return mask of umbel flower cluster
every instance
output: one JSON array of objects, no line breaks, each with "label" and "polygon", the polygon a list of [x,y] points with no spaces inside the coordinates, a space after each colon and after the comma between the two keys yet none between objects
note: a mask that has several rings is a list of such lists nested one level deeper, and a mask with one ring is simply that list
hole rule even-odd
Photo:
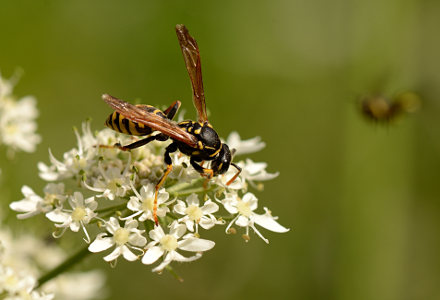
[{"label": "umbel flower cluster", "polygon": [[70,273],[66,273],[56,278],[42,287],[38,287],[38,279],[46,272],[53,268],[66,258],[66,253],[54,244],[48,244],[30,234],[18,235],[13,236],[12,233],[4,228],[0,228],[0,299],[11,300],[29,299],[36,300],[48,300],[52,299],[67,300],[78,300],[97,299],[99,295],[102,295],[102,289],[105,282],[105,277],[103,273],[99,271],[91,271]]},{"label": "umbel flower cluster", "polygon": [[[42,193],[35,193],[28,185],[22,188],[24,199],[11,203],[10,208],[18,212],[18,219],[26,218],[43,213],[55,226],[54,237],[61,237],[66,230],[81,233],[90,253],[105,252],[104,260],[113,264],[121,257],[129,261],[139,260],[146,265],[154,265],[153,271],[160,272],[173,261],[188,262],[200,258],[202,253],[213,248],[216,242],[204,238],[206,230],[221,226],[228,233],[235,233],[238,226],[245,240],[249,240],[251,230],[268,244],[268,242],[259,229],[263,228],[275,232],[287,232],[288,229],[279,224],[268,208],[259,209],[257,197],[248,189],[250,185],[257,191],[262,188],[262,182],[274,178],[279,174],[266,172],[266,163],[258,163],[248,159],[236,162],[244,170],[232,184],[227,185],[228,180],[236,174],[233,167],[226,174],[208,180],[202,177],[191,166],[188,157],[178,152],[172,154],[173,169],[158,194],[157,214],[160,224],[155,225],[153,215],[155,185],[162,176],[165,166],[163,159],[166,142],[154,142],[129,152],[110,147],[116,143],[127,144],[133,142],[135,138],[107,129],[92,133],[89,121],[82,124],[82,134],[75,130],[78,145],[58,158],[49,150],[50,164],[38,163],[40,177],[48,182]],[[231,133],[226,142],[237,151],[235,156],[258,151],[265,146],[258,138],[242,141],[237,133]]]},{"label": "umbel flower cluster", "polygon": [[7,80],[0,75],[0,145],[3,144],[7,147],[10,155],[17,151],[34,152],[37,144],[40,142],[41,138],[36,132],[37,125],[35,120],[38,115],[38,111],[36,107],[36,99],[32,96],[26,96],[18,100],[12,93],[14,85],[17,80],[17,76]]}]

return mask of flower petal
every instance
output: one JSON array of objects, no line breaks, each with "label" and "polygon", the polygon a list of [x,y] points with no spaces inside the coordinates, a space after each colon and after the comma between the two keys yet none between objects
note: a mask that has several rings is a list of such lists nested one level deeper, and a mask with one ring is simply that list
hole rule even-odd
[{"label": "flower petal", "polygon": [[171,255],[172,260],[182,262],[190,262],[199,259],[202,255],[201,253],[197,253],[193,256],[189,257],[186,257],[182,255],[175,251],[171,251],[173,252],[170,252],[170,257]]},{"label": "flower petal", "polygon": [[215,246],[215,242],[209,240],[197,238],[191,237],[193,238],[189,238],[179,241],[178,244],[178,248],[182,250],[195,252],[199,252],[206,251],[211,249]]},{"label": "flower petal", "polygon": [[135,246],[142,247],[146,245],[147,240],[145,237],[138,233],[133,233],[129,235],[129,240],[128,240],[130,244]]},{"label": "flower petal", "polygon": [[175,204],[174,209],[175,212],[179,214],[184,215],[185,213],[186,206],[184,202],[180,200],[177,200],[177,204]]},{"label": "flower petal", "polygon": [[150,238],[156,241],[160,241],[161,238],[165,235],[163,230],[160,225],[151,230],[150,230],[149,234]]},{"label": "flower petal", "polygon": [[146,252],[142,259],[142,263],[148,265],[154,263],[160,257],[164,254],[164,250],[160,249],[162,248],[158,246],[154,246],[146,251]]},{"label": "flower petal", "polygon": [[88,250],[95,253],[98,252],[103,251],[111,247],[114,243],[113,239],[110,237],[104,237],[105,233],[101,233],[103,234],[99,234],[93,242],[89,245]]},{"label": "flower petal", "polygon": [[136,255],[132,252],[130,250],[127,246],[123,245],[121,248],[123,257],[127,260],[130,261],[134,261],[138,259],[138,256]]},{"label": "flower petal", "polygon": [[278,223],[271,215],[267,214],[260,215],[256,214],[253,214],[252,219],[255,223],[264,228],[271,231],[280,233],[284,233],[289,231],[290,229],[286,228]]},{"label": "flower petal", "polygon": [[201,209],[204,215],[205,214],[211,214],[217,212],[219,210],[219,206],[215,203],[210,200],[207,200],[204,205]]},{"label": "flower petal", "polygon": [[120,246],[118,247],[117,247],[108,255],[103,258],[104,260],[108,262],[112,261],[116,259],[121,255],[123,250],[121,246]]},{"label": "flower petal", "polygon": [[70,215],[71,214],[66,213],[61,211],[61,209],[57,209],[46,213],[46,217],[53,222],[58,223],[62,223],[69,219]]}]

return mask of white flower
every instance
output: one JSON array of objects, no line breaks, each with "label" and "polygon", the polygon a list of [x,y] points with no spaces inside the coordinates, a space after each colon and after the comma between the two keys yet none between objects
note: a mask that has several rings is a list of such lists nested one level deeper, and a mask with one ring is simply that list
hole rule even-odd
[{"label": "white flower", "polygon": [[221,201],[227,211],[232,214],[236,215],[234,219],[227,225],[226,233],[234,223],[239,226],[246,228],[246,237],[249,238],[249,226],[253,229],[255,233],[267,243],[269,242],[257,229],[254,224],[257,224],[266,229],[276,232],[283,233],[290,230],[275,222],[276,218],[272,217],[269,210],[265,208],[266,212],[264,215],[260,215],[253,212],[258,208],[258,200],[253,193],[246,193],[241,200],[236,194],[230,193],[225,199]]},{"label": "white flower", "polygon": [[55,226],[60,228],[64,228],[63,232],[59,235],[54,237],[60,237],[68,226],[74,232],[78,232],[80,228],[82,228],[86,236],[85,242],[90,243],[90,239],[87,231],[84,225],[89,223],[91,219],[98,215],[94,211],[98,207],[98,203],[94,199],[94,197],[91,197],[84,200],[82,193],[78,192],[75,192],[74,195],[69,198],[69,203],[72,209],[64,209],[61,207],[47,213],[46,212],[46,217],[53,222],[62,224],[55,224]]},{"label": "white flower", "polygon": [[[153,241],[146,246],[147,250],[142,259],[142,263],[148,265],[152,264],[157,261],[160,257],[164,257],[163,261],[158,266],[151,271],[155,272],[162,271],[167,265],[173,261],[186,262],[193,261],[201,257],[201,252],[209,250],[213,248],[215,244],[213,241],[197,238],[190,234],[183,237],[187,227],[183,224],[179,224],[176,220],[170,226],[169,234],[165,234],[161,226],[157,226],[149,232],[149,236]],[[196,252],[195,256],[186,257],[177,252],[178,249],[186,251]]]},{"label": "white flower", "polygon": [[80,272],[76,273],[69,273],[63,274],[44,284],[42,290],[47,293],[55,293],[57,299],[70,300],[82,300],[103,298],[103,288],[105,284],[105,277],[102,271],[93,270],[93,271]]},{"label": "white flower", "polygon": [[204,205],[201,208],[197,194],[191,194],[186,200],[187,206],[184,201],[178,200],[176,205],[174,207],[174,211],[179,214],[185,216],[179,219],[179,222],[184,222],[186,226],[189,231],[194,232],[194,223],[196,233],[198,233],[198,225],[205,229],[209,229],[219,222],[213,214],[213,213],[217,212],[219,208],[218,205],[210,200],[205,201]]},{"label": "white flower", "polygon": [[[200,178],[200,174],[191,166],[189,157],[179,152],[175,152],[171,154],[173,165],[172,171],[169,175],[169,178],[173,179],[177,179],[181,182],[190,182],[194,179]],[[163,169],[163,165],[162,163],[161,169]]]},{"label": "white flower", "polygon": [[229,189],[236,190],[247,190],[247,183],[249,183],[255,188],[259,188],[255,182],[265,181],[270,180],[276,178],[279,174],[279,172],[273,173],[269,173],[266,171],[267,163],[263,162],[254,162],[250,159],[246,159],[246,162],[241,161],[237,163],[242,169],[240,175],[229,185],[226,183],[235,175],[237,171],[235,168],[231,167],[229,169],[223,176],[218,176],[217,183]]},{"label": "white flower", "polygon": [[135,220],[127,220],[124,227],[121,227],[117,219],[112,216],[106,224],[106,229],[113,236],[109,236],[105,233],[100,233],[87,249],[92,252],[100,252],[106,250],[115,245],[116,246],[113,252],[103,258],[108,262],[115,261],[121,254],[127,261],[133,261],[138,259],[138,255],[136,255],[130,250],[136,250],[143,252],[139,247],[144,247],[147,241],[141,234],[145,231],[137,229],[139,223]]},{"label": "white flower", "polygon": [[101,163],[99,163],[98,168],[100,172],[101,176],[100,178],[94,178],[94,182],[93,187],[89,186],[86,182],[82,182],[87,188],[93,191],[103,193],[95,197],[104,197],[110,200],[113,200],[117,197],[123,197],[129,189],[131,189],[129,176],[130,176],[129,168],[131,163],[131,159],[129,159],[126,166],[124,170],[121,171],[121,167],[117,166],[111,166],[104,170]]},{"label": "white flower", "polygon": [[243,164],[242,172],[241,176],[246,180],[252,183],[254,182],[252,181],[265,181],[270,180],[276,178],[279,174],[279,172],[273,173],[267,173],[266,171],[267,163],[263,162],[259,162],[259,163],[254,162],[250,159],[246,159],[244,166]]},{"label": "white flower", "polygon": [[[15,78],[10,79],[8,80],[2,77],[0,73],[0,98],[9,97],[12,93],[14,85],[16,80],[14,80]],[[18,77],[16,73],[15,77]]]},{"label": "white flower", "polygon": [[23,213],[17,215],[17,218],[22,219],[30,217],[36,215],[40,213],[45,213],[51,210],[56,206],[60,205],[66,198],[64,194],[64,184],[62,183],[57,184],[53,183],[49,183],[44,189],[45,196],[43,198],[36,194],[31,188],[27,186],[23,186],[21,190],[25,198],[19,201],[12,202],[10,205],[10,208],[15,211]]},{"label": "white flower", "polygon": [[0,134],[1,142],[9,147],[13,150],[22,150],[28,152],[34,152],[37,144],[41,141],[41,137],[35,133],[37,126],[35,120],[38,114],[38,110],[36,108],[36,99],[30,96],[27,96],[17,101],[7,98],[0,98],[0,101],[3,102],[0,109]]},{"label": "white flower", "polygon": [[257,152],[264,148],[265,147],[265,143],[261,141],[261,137],[255,137],[251,139],[245,140],[241,140],[240,136],[237,132],[233,131],[235,132],[231,132],[227,139],[226,143],[230,148],[231,149],[235,149],[235,155],[239,155],[252,153]]},{"label": "white flower", "polygon": [[31,291],[35,287],[36,283],[36,279],[32,276],[28,275],[25,271],[17,272],[13,269],[9,267],[0,266],[0,292],[5,291],[12,294],[18,293],[21,291]]},{"label": "white flower", "polygon": [[38,168],[40,172],[40,177],[45,180],[50,181],[59,180],[73,177],[81,172],[85,172],[90,170],[96,161],[97,147],[92,147],[93,141],[92,142],[93,136],[91,136],[90,129],[86,121],[83,125],[83,136],[81,137],[77,129],[73,128],[77,139],[78,149],[75,148],[63,154],[63,161],[57,160],[49,148],[49,158],[52,165],[48,166],[42,162],[38,163]]},{"label": "white flower", "polygon": [[[140,189],[140,193],[131,185],[133,191],[136,196],[131,196],[127,204],[127,208],[135,212],[135,213],[123,219],[133,218],[140,215],[139,220],[142,222],[148,219],[154,221],[153,212],[154,204],[155,188],[154,184],[150,183],[150,184],[145,185]],[[169,195],[164,188],[160,188],[158,192],[157,205],[157,217],[164,217],[169,210],[170,209],[166,206],[175,201],[174,200],[167,202]]]},{"label": "white flower", "polygon": [[0,265],[0,292],[2,296],[2,299],[15,300],[29,299],[32,300],[48,300],[53,299],[53,294],[46,295],[34,290],[37,282],[35,278],[27,273],[23,270],[17,273],[14,269]]}]

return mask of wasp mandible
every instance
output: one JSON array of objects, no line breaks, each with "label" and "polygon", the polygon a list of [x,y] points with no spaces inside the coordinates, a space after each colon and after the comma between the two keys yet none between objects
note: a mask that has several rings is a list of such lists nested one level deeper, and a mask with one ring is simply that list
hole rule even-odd
[{"label": "wasp mandible", "polygon": [[[198,122],[188,120],[177,123],[172,120],[181,105],[180,101],[176,101],[163,111],[149,105],[134,105],[106,94],[102,96],[103,100],[115,110],[107,119],[105,124],[113,130],[126,134],[138,136],[149,136],[145,138],[125,146],[116,143],[115,147],[127,151],[143,146],[154,140],[163,141],[171,139],[172,143],[165,148],[164,161],[167,166],[162,176],[155,187],[155,194],[153,210],[154,222],[158,225],[157,210],[157,198],[159,189],[165,181],[172,168],[172,160],[169,154],[178,150],[182,153],[190,157],[190,162],[194,169],[202,175],[210,179],[215,176],[225,173],[231,165],[237,169],[237,173],[228,181],[227,185],[231,184],[241,172],[241,168],[232,161],[232,154],[227,144],[222,143],[217,133],[208,121],[203,87],[199,47],[184,25],[176,25],[176,31],[180,46],[191,82],[193,94],[193,102],[198,114]],[[203,161],[211,161],[210,168],[203,168]],[[152,134],[157,131],[160,133]]]}]

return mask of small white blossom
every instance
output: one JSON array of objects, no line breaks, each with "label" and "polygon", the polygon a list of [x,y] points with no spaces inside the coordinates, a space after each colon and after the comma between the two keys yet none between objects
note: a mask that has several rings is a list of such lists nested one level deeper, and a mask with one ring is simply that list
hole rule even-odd
[{"label": "small white blossom", "polygon": [[78,192],[75,192],[74,195],[69,198],[69,203],[72,209],[65,209],[61,207],[47,213],[46,212],[46,217],[53,222],[58,223],[54,226],[61,228],[64,228],[63,232],[68,227],[74,232],[78,232],[80,228],[82,228],[86,236],[85,242],[90,243],[89,235],[85,227],[85,224],[88,224],[92,218],[98,215],[93,211],[98,207],[98,203],[94,199],[94,197],[91,197],[84,200],[82,193]]},{"label": "small white blossom", "polygon": [[113,200],[117,197],[123,197],[130,188],[131,190],[130,184],[129,171],[130,163],[130,159],[122,172],[120,167],[108,167],[105,171],[102,167],[102,164],[99,164],[98,167],[101,176],[95,179],[94,182],[93,187],[89,186],[87,183],[83,182],[86,187],[91,190],[102,194],[95,196],[98,197],[104,197],[110,200]]},{"label": "small white blossom", "polygon": [[265,147],[265,143],[261,141],[261,137],[256,137],[246,140],[241,140],[240,136],[237,132],[233,131],[235,132],[231,132],[226,141],[226,143],[230,148],[231,149],[235,149],[235,155],[239,155],[252,153],[257,152],[264,148]]},{"label": "small white blossom", "polygon": [[5,144],[12,153],[17,150],[20,150],[28,152],[34,152],[37,144],[41,141],[41,137],[35,132],[37,127],[35,120],[38,115],[38,111],[36,107],[36,99],[31,96],[27,96],[20,99],[16,100],[12,93],[14,84],[13,79],[7,80],[0,76],[0,144]]},{"label": "small white blossom", "polygon": [[256,234],[267,243],[269,242],[257,229],[254,224],[257,224],[266,229],[276,232],[286,232],[290,230],[277,223],[275,218],[271,216],[270,212],[266,208],[266,213],[263,215],[259,215],[253,212],[258,208],[258,200],[253,193],[246,193],[241,200],[236,194],[231,194],[223,200],[221,202],[229,213],[237,216],[227,225],[226,233],[234,223],[239,226],[246,228],[246,236],[249,237],[249,227],[253,229]]},{"label": "small white blossom", "polygon": [[[201,252],[207,251],[213,248],[215,244],[213,241],[197,238],[191,234],[183,236],[185,234],[186,228],[185,224],[180,224],[175,220],[170,226],[169,234],[165,234],[161,226],[157,226],[149,232],[149,236],[153,241],[146,246],[147,250],[142,259],[142,263],[148,265],[152,264],[157,261],[160,257],[164,257],[163,261],[151,271],[156,272],[161,272],[171,261],[188,262],[193,261],[201,257]],[[177,249],[187,251],[196,252],[196,254],[190,257],[186,257],[177,252]]]},{"label": "small white blossom", "polygon": [[83,300],[104,298],[103,291],[102,291],[105,284],[105,277],[102,272],[96,270],[83,272],[71,273],[63,274],[48,282],[42,287],[42,290],[47,293],[51,293],[56,295],[56,299],[69,300]]},{"label": "small white blossom", "polygon": [[145,231],[137,229],[139,223],[135,220],[127,220],[124,227],[121,227],[117,219],[112,216],[106,224],[106,230],[113,236],[110,236],[106,233],[100,233],[87,249],[92,252],[100,252],[108,249],[113,246],[116,246],[112,253],[111,253],[103,258],[108,262],[115,261],[121,254],[127,261],[133,261],[138,259],[138,255],[134,254],[131,250],[136,250],[140,252],[144,252],[139,247],[145,246],[147,239],[141,234]]},{"label": "small white blossom", "polygon": [[[150,183],[151,184],[144,185],[140,190],[140,194],[132,185],[132,189],[135,195],[130,197],[130,199],[127,204],[127,208],[135,212],[135,213],[123,219],[133,218],[140,215],[139,221],[142,222],[148,219],[149,220],[155,221],[153,215],[154,202],[155,192],[155,185]],[[175,201],[166,202],[169,197],[169,193],[165,191],[162,187],[158,192],[157,203],[157,217],[164,217],[169,210],[170,209],[166,206]]]},{"label": "small white blossom", "polygon": [[41,162],[37,165],[40,172],[40,177],[45,180],[52,181],[70,178],[77,175],[81,172],[84,172],[90,170],[96,160],[97,148],[93,146],[94,142],[92,141],[89,124],[83,125],[83,136],[81,136],[76,128],[73,129],[77,139],[78,149],[75,148],[63,154],[63,161],[57,160],[49,148],[49,158],[52,165],[48,166]]},{"label": "small white blossom", "polygon": [[213,214],[218,211],[219,207],[218,205],[210,200],[205,201],[204,205],[200,207],[200,203],[197,194],[191,194],[186,200],[187,206],[184,201],[178,200],[176,205],[174,207],[174,211],[179,214],[185,216],[178,221],[185,223],[188,230],[194,233],[194,224],[195,226],[195,232],[198,233],[198,225],[207,230],[211,228],[216,224],[221,224],[221,222],[218,222],[216,218]]},{"label": "small white blossom", "polygon": [[24,219],[36,215],[40,213],[45,213],[51,210],[55,207],[61,204],[66,198],[64,194],[64,184],[62,183],[54,184],[56,183],[49,183],[44,189],[44,198],[36,194],[31,188],[27,186],[23,186],[21,191],[25,198],[19,201],[12,202],[10,205],[10,208],[15,211],[23,213],[17,215],[17,218]]}]

